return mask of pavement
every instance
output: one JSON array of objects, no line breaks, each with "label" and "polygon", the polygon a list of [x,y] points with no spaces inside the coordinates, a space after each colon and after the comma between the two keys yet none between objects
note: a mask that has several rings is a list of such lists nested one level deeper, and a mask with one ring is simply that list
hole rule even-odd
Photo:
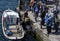
[{"label": "pavement", "polygon": [[[60,29],[58,33],[57,31],[55,34],[55,30],[52,29],[51,35],[50,33],[49,36],[49,40],[54,41],[60,41]],[[33,21],[37,23],[36,25],[37,27],[36,28],[40,29],[40,23],[35,21],[35,17],[34,17],[32,12],[30,10],[28,13],[29,18]],[[43,26],[43,30],[42,28],[43,33],[47,34],[46,27],[47,26]],[[22,12],[21,11],[21,13],[22,13]]]},{"label": "pavement", "polygon": [[[52,32],[49,36],[49,40],[54,41],[60,41],[60,32],[56,32],[55,34],[55,30],[52,29]],[[35,21],[32,11],[31,13],[30,11],[29,15],[30,19],[34,21]],[[47,34],[46,27],[47,26],[43,26],[43,30],[42,28],[43,33]],[[40,29],[40,25],[37,25],[37,28]],[[60,18],[59,15],[58,17]],[[37,23],[39,24],[38,21]]]},{"label": "pavement", "polygon": [[[56,31],[52,29],[50,34],[49,35],[49,39],[52,41],[60,41],[60,31],[56,32],[54,32]],[[46,27],[43,26],[43,29],[42,29],[45,34],[47,34]]]}]

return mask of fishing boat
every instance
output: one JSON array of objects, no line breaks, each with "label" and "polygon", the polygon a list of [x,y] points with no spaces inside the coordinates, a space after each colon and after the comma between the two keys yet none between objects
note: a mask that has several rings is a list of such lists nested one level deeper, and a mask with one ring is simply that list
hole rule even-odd
[{"label": "fishing boat", "polygon": [[24,37],[24,33],[25,31],[23,29],[22,25],[20,25],[20,23],[19,19],[20,21],[18,13],[12,10],[8,9],[4,11],[2,15],[2,28],[4,36],[9,39],[13,40],[18,39],[22,39]]}]

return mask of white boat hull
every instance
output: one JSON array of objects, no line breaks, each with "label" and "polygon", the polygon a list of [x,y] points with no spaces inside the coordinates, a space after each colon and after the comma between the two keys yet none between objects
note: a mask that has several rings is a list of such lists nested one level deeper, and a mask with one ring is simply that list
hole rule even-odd
[{"label": "white boat hull", "polygon": [[2,14],[2,27],[3,33],[6,38],[15,40],[16,39],[22,39],[24,36],[25,31],[24,31],[22,27],[22,31],[23,30],[21,38],[20,36],[18,37],[8,36],[5,31],[5,29],[3,25],[3,18],[4,16]]}]

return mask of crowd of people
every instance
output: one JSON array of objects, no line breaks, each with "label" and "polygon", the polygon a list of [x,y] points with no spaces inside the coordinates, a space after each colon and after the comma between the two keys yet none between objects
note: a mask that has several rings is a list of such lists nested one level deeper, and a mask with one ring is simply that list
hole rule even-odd
[{"label": "crowd of people", "polygon": [[[50,34],[51,32],[52,27],[55,28],[55,32],[58,32],[59,26],[59,20],[58,15],[58,11],[55,6],[55,9],[54,7],[52,11],[49,11],[49,7],[48,7],[45,5],[40,4],[40,3],[33,0],[31,1],[29,7],[30,5],[30,10],[32,7],[32,11],[31,9],[32,13],[34,13],[34,16],[37,23],[38,20],[37,19],[39,16],[41,18],[40,23],[41,21],[40,26],[42,30],[43,27],[41,26],[46,26],[47,32],[47,34]],[[26,21],[29,20],[28,13],[28,11],[26,11],[23,16],[24,23],[23,21],[22,25],[25,27],[25,25],[30,25],[30,21]],[[39,15],[40,12],[40,16]]]},{"label": "crowd of people", "polygon": [[[47,34],[50,34],[51,33],[52,25],[54,27],[56,31],[54,32],[58,32],[59,22],[58,14],[58,10],[55,8],[54,7],[52,11],[50,11],[48,7],[44,6],[40,6],[42,7],[40,8],[37,6],[35,7],[34,8],[35,20],[38,21],[36,20],[38,17],[39,11],[40,9],[40,13],[41,15],[40,16],[41,20],[41,24],[40,25],[42,30],[42,26],[46,25],[47,30]],[[38,5],[38,4],[37,3],[37,5]],[[54,11],[54,9],[55,9],[55,10]]]}]

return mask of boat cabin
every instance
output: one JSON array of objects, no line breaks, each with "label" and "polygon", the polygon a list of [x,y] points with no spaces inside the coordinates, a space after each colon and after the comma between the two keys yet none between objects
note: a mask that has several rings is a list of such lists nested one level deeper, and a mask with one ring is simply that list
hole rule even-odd
[{"label": "boat cabin", "polygon": [[5,22],[10,25],[17,24],[18,22],[19,17],[18,13],[14,12],[14,13],[10,11],[5,11],[3,15],[4,17],[4,22]]}]

